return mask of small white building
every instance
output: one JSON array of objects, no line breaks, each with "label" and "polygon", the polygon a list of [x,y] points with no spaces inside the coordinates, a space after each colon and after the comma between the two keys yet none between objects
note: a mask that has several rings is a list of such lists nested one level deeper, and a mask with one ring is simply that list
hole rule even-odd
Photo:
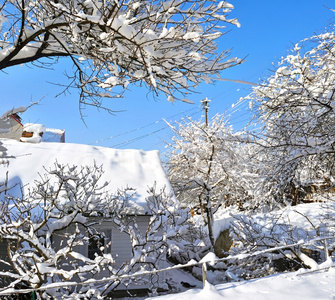
[{"label": "small white building", "polygon": [[[65,143],[24,143],[9,139],[0,139],[1,144],[6,150],[9,155],[16,159],[11,159],[7,165],[0,165],[0,183],[8,178],[8,185],[13,186],[17,185],[11,193],[21,193],[20,187],[23,187],[24,193],[28,192],[29,188],[33,186],[35,180],[39,179],[40,174],[45,174],[45,170],[53,167],[55,162],[62,165],[77,166],[84,166],[103,165],[104,173],[101,179],[101,183],[107,181],[111,183],[108,187],[112,192],[123,188],[130,187],[137,190],[132,199],[135,206],[139,208],[136,214],[137,222],[139,229],[145,232],[151,216],[146,214],[145,208],[148,188],[156,184],[156,189],[164,188],[168,192],[172,191],[170,184],[161,163],[158,151],[123,150],[101,147],[77,144]],[[122,232],[115,226],[111,220],[105,220],[100,224],[98,229],[105,233],[106,242],[112,242],[108,250],[116,256],[115,264],[120,265],[130,260],[132,255],[131,241],[128,234]],[[95,250],[86,245],[81,248],[80,253],[88,257],[94,254]],[[0,244],[0,259],[5,257],[5,248]]]}]

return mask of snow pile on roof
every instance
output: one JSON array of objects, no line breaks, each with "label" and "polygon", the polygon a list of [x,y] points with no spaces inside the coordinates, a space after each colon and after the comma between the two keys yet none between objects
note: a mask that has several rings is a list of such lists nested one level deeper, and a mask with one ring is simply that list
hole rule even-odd
[{"label": "snow pile on roof", "polygon": [[[0,166],[0,182],[5,180],[7,170],[11,187],[17,182],[24,186],[25,192],[34,185],[34,180],[40,179],[40,175],[44,175],[48,169],[53,168],[55,161],[59,164],[67,164],[71,166],[85,166],[102,165],[105,172],[101,180],[100,185],[106,181],[110,182],[108,189],[114,192],[119,188],[125,188],[127,187],[137,189],[133,199],[138,204],[145,208],[148,187],[152,187],[157,182],[157,191],[166,186],[166,192],[172,191],[171,187],[161,164],[158,151],[122,150],[78,144],[62,143],[43,143],[35,144],[21,143],[14,140],[6,139],[0,139],[3,147],[7,149],[7,154],[17,158],[11,159],[8,166]],[[19,197],[19,188],[16,192]]]},{"label": "snow pile on roof", "polygon": [[36,143],[40,143],[42,140],[42,134],[46,131],[46,127],[44,125],[40,124],[30,123],[24,124],[23,131],[29,132],[34,134],[33,135],[32,137],[21,137],[20,140],[22,142]]}]

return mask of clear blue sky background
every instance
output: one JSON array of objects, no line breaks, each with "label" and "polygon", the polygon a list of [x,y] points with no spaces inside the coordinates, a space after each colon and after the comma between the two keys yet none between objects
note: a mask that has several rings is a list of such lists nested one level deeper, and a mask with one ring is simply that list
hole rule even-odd
[{"label": "clear blue sky background", "polygon": [[[212,100],[210,110],[210,117],[217,113],[230,112],[231,105],[250,92],[250,86],[228,82],[219,82],[215,85],[203,85],[199,87],[198,93],[188,97],[196,103],[194,105],[178,102],[172,104],[165,99],[164,95],[157,101],[148,96],[145,88],[131,87],[124,99],[106,100],[110,108],[117,110],[125,110],[112,116],[104,112],[89,108],[81,112],[85,117],[87,128],[81,119],[78,101],[78,95],[75,90],[71,94],[55,96],[62,92],[62,88],[48,82],[67,84],[67,78],[63,75],[65,69],[69,67],[65,59],[52,70],[44,70],[28,65],[8,69],[0,74],[0,114],[9,109],[23,105],[28,106],[31,101],[37,101],[43,98],[39,105],[31,108],[21,116],[24,123],[40,123],[49,128],[66,129],[66,142],[74,143],[93,144],[99,146],[122,148],[130,148],[148,150],[157,149],[164,153],[164,140],[169,141],[171,133],[162,120],[163,117],[169,121],[179,120],[185,115],[190,115],[197,120],[203,114],[200,107],[200,100],[206,97]],[[335,9],[335,0],[227,0],[236,7],[229,16],[238,18],[242,28],[230,27],[231,31],[221,38],[219,46],[221,50],[232,48],[231,57],[247,58],[242,65],[223,71],[220,77],[256,82],[270,74],[269,70],[273,69],[272,62],[277,63],[281,56],[286,56],[293,44],[315,33],[322,33],[335,19],[335,13],[325,7]],[[231,117],[231,121],[235,128],[242,126],[249,116],[242,110]]]}]

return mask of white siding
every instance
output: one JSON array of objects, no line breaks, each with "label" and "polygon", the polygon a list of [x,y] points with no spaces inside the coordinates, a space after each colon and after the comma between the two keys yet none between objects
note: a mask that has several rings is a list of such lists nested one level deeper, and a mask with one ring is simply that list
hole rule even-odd
[{"label": "white siding", "polygon": [[[128,263],[132,257],[132,248],[130,239],[129,235],[125,233],[120,231],[116,225],[111,221],[103,221],[100,225],[96,225],[97,231],[104,232],[108,242],[108,238],[112,239],[111,247],[105,251],[107,254],[107,251],[111,251],[112,256],[115,258],[115,266],[116,268],[120,267],[123,263]],[[151,216],[137,216],[136,221],[138,228],[142,234],[145,234]],[[53,236],[53,245],[56,249],[60,247],[61,241],[65,242],[64,238],[62,237],[62,233],[69,232],[67,233],[73,232],[74,228],[73,225],[65,230]],[[7,256],[6,241],[0,241],[0,259],[7,261],[9,261]],[[79,247],[75,250],[86,256],[88,255],[88,245],[84,245]],[[144,285],[140,285],[136,284],[136,278],[135,278],[132,285],[128,286],[128,289],[135,289],[148,288]],[[5,271],[9,270],[9,266],[0,263],[0,269]],[[165,278],[165,274],[159,273],[160,282],[164,282]],[[100,277],[106,277],[110,275],[107,271],[100,273]],[[157,267],[160,269],[165,267],[165,260]],[[121,285],[117,289],[125,289],[125,286]],[[74,266],[70,266],[68,268],[70,269]],[[132,218],[129,215],[128,218]],[[84,228],[79,228],[82,230]]]},{"label": "white siding", "polygon": [[[127,233],[121,232],[117,226],[111,221],[104,221],[101,225],[97,226],[97,229],[102,231],[106,233],[109,229],[112,241],[110,249],[112,255],[115,259],[115,266],[118,267],[124,263],[128,263],[132,257],[132,247],[130,237]],[[142,234],[146,232],[150,217],[148,216],[136,216],[136,220],[138,227]],[[131,216],[127,218],[132,218]]]},{"label": "white siding", "polygon": [[[100,226],[99,224],[98,229],[105,232],[110,229],[112,241],[111,250],[112,255],[115,259],[115,268],[120,267],[124,263],[128,263],[132,257],[132,248],[131,241],[129,235],[125,233],[120,231],[116,225],[111,221],[104,221]],[[144,215],[136,217],[136,222],[141,233],[145,234],[150,220],[150,216]],[[136,277],[132,284],[128,286],[128,289],[138,289],[147,288],[147,285],[139,284],[136,283]],[[159,277],[159,282],[161,283],[165,282],[166,275],[164,271],[163,273],[158,273]],[[158,269],[162,269],[166,267],[166,263],[165,259],[161,261],[157,267]],[[127,287],[120,285],[117,289],[124,289]],[[101,277],[108,276],[107,271],[106,274],[101,274]],[[86,249],[84,253],[87,253],[87,245]],[[128,216],[127,218],[132,218],[132,216]]]}]

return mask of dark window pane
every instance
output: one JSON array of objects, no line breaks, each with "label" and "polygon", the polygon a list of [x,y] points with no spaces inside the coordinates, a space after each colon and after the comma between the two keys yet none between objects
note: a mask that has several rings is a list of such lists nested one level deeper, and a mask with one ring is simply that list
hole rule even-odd
[{"label": "dark window pane", "polygon": [[94,259],[96,255],[95,254],[100,255],[98,256],[102,255],[102,251],[99,249],[104,246],[104,238],[102,237],[97,236],[93,236],[89,239],[88,252],[88,258],[93,259]]}]

